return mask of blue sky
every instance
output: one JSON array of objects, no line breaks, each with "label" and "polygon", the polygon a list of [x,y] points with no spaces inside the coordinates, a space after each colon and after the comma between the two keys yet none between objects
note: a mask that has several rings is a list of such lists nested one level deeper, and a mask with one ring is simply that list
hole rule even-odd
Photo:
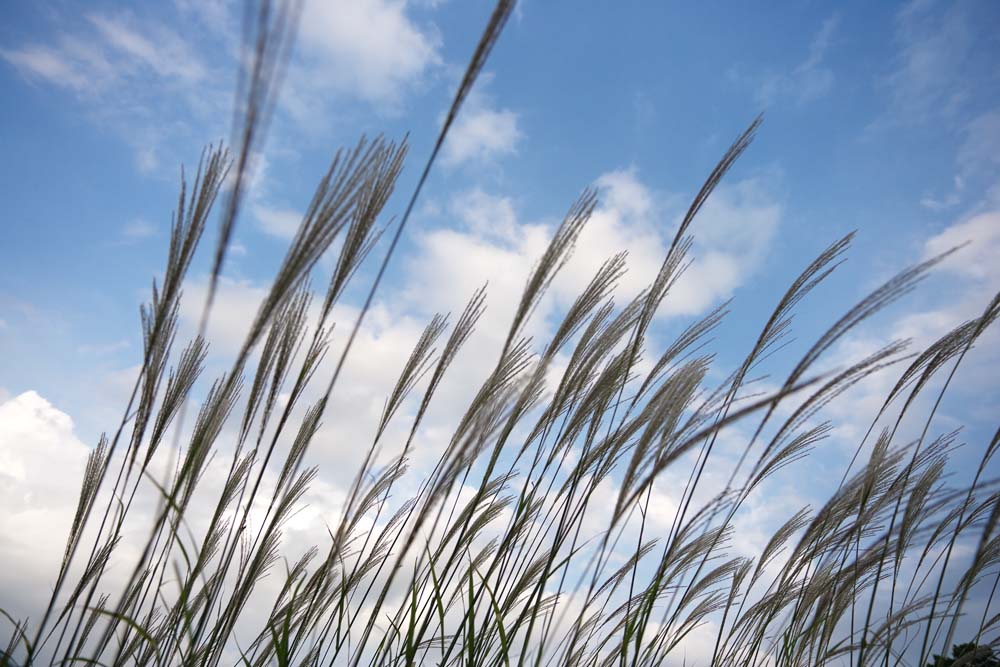
[{"label": "blue sky", "polygon": [[[503,205],[516,224],[553,223],[582,188],[609,174],[624,173],[654,199],[639,224],[666,235],[674,219],[734,136],[761,110],[767,115],[758,139],[731,175],[730,227],[743,229],[751,248],[729,248],[743,274],[709,291],[700,304],[736,295],[732,340],[737,342],[810,257],[839,235],[858,228],[849,271],[823,297],[831,315],[895,270],[921,257],[927,239],[998,205],[997,155],[1000,136],[997,6],[993,3],[847,3],[836,6],[711,7],[640,3],[580,7],[527,1],[509,26],[428,188],[387,293],[406,283],[407,261],[419,261],[421,232],[463,225],[455,203],[477,192],[481,204]],[[107,3],[10,4],[0,31],[0,124],[6,156],[1,166],[6,198],[0,298],[4,354],[0,383],[12,395],[31,388],[77,409],[94,372],[112,372],[134,361],[137,350],[136,310],[162,257],[180,163],[193,167],[203,144],[228,136],[238,28],[236,10],[224,2],[177,2],[136,9]],[[259,171],[253,204],[236,229],[237,248],[226,270],[234,280],[266,281],[314,185],[337,147],[351,144],[361,132],[411,137],[411,159],[399,191],[410,188],[489,8],[481,3],[371,1],[338,18],[336,5],[308,7],[297,54]],[[747,209],[771,210],[768,220],[734,222]],[[439,301],[405,311],[415,315],[456,305]],[[85,424],[90,440],[103,425]]]},{"label": "blue sky", "polygon": [[[430,313],[458,309],[475,287],[490,279],[490,321],[501,322],[560,215],[586,185],[597,183],[603,199],[597,215],[539,320],[539,332],[606,256],[627,247],[632,268],[622,287],[625,296],[651,277],[680,213],[732,139],[762,110],[766,117],[757,139],[695,225],[696,263],[657,321],[656,335],[667,336],[727,297],[736,300],[716,345],[723,368],[738,362],[786,285],[823,247],[853,229],[860,230],[846,266],[801,310],[795,334],[805,344],[870,288],[903,267],[957,243],[973,242],[914,295],[838,347],[832,365],[895,335],[927,343],[984,306],[1000,284],[1000,4],[990,2],[705,3],[560,3],[528,0],[511,20],[445,149],[381,292],[355,374],[359,406],[379,406],[395,367]],[[46,403],[34,411],[62,436],[89,443],[111,425],[140,354],[138,309],[163,261],[180,162],[193,169],[203,145],[228,136],[240,13],[233,3],[176,1],[135,6],[96,2],[6,3],[0,11],[0,177],[4,193],[0,263],[0,403],[34,390]],[[410,159],[397,191],[408,195],[490,8],[483,2],[366,0],[307,4],[297,50],[235,239],[210,332],[219,358],[235,343],[332,154],[362,133],[410,136]],[[975,452],[997,406],[995,337],[985,343],[965,381],[973,400],[956,401],[945,418],[970,423]],[[207,252],[187,285],[192,307],[181,320],[189,328],[204,290]],[[878,396],[876,389],[838,414],[849,423]],[[403,205],[397,195],[387,209],[397,215]],[[489,356],[489,334],[475,354]],[[820,463],[845,460],[840,449]]]}]

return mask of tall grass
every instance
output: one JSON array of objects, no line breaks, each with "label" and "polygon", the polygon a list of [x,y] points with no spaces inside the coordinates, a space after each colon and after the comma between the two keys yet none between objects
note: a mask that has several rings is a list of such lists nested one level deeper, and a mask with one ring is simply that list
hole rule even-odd
[{"label": "tall grass", "polygon": [[[402,484],[423,418],[486,308],[486,290],[475,290],[459,317],[436,316],[426,325],[389,396],[338,518],[312,548],[279,571],[282,531],[318,471],[303,466],[351,348],[443,141],[513,7],[500,1],[471,60],[442,129],[353,321],[339,324],[343,350],[332,365],[323,365],[332,343],[335,307],[381,236],[381,218],[407,154],[407,144],[376,138],[336,153],[227,373],[205,384],[207,323],[244,192],[251,157],[264,138],[294,34],[298,3],[262,4],[245,21],[246,72],[242,76],[235,151],[208,146],[190,183],[182,177],[163,274],[141,314],[145,354],[121,423],[90,452],[65,552],[43,615],[31,624],[14,619],[5,658],[22,664],[261,665],[653,665],[682,661],[697,628],[713,665],[921,665],[971,630],[978,645],[997,642],[994,595],[1000,575],[997,481],[986,475],[1000,436],[984,444],[975,477],[966,488],[946,484],[948,458],[958,434],[935,432],[934,414],[964,356],[1000,313],[1000,297],[926,349],[911,353],[897,340],[833,374],[818,371],[820,358],[867,319],[912,290],[944,255],[906,269],[866,296],[818,337],[775,389],[753,394],[754,375],[762,362],[783,350],[796,307],[843,262],[851,235],[822,250],[778,300],[741,363],[716,384],[709,338],[726,316],[725,305],[692,323],[658,353],[650,349],[652,318],[688,264],[699,210],[756,134],[759,118],[733,142],[690,205],[653,282],[620,307],[611,296],[627,265],[623,253],[608,258],[545,341],[527,339],[526,326],[598,202],[592,189],[573,203],[528,279],[492,370],[480,386],[468,388],[466,406],[435,464],[416,486]],[[833,428],[818,415],[837,396],[876,372],[898,375],[835,493],[818,509],[792,511],[755,558],[727,556],[749,498],[776,472],[804,458]],[[199,333],[183,347],[176,342],[182,287],[218,197],[222,197],[221,223]],[[117,556],[140,488],[154,487],[160,497],[118,587],[109,587],[109,565]],[[651,529],[655,483],[687,464],[669,531]],[[705,484],[716,449],[738,421],[748,437],[725,485]],[[309,279],[318,260],[331,246],[340,249],[327,288],[314,294]],[[408,434],[400,452],[386,464],[381,446],[390,424]],[[204,475],[212,458],[226,454],[225,481],[207,495]],[[156,453],[176,457],[165,480],[152,473]],[[917,438],[901,442],[903,417],[922,423]],[[268,577],[281,583],[264,607],[259,584]],[[250,639],[236,625],[247,617],[260,622]],[[200,391],[204,397],[191,425],[185,412]],[[918,401],[940,375],[946,379],[929,400]],[[610,500],[598,490],[608,480],[617,491]],[[194,533],[186,519],[197,515],[204,529]],[[596,532],[588,522],[595,515],[607,520]]]}]

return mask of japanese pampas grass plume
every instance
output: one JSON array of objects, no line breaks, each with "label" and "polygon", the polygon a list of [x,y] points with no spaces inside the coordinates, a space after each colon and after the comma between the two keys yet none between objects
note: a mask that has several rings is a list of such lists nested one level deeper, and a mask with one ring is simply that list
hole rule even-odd
[{"label": "japanese pampas grass plume", "polygon": [[[1000,298],[924,350],[909,353],[896,341],[834,373],[819,373],[817,361],[858,325],[911,291],[945,255],[906,269],[875,290],[827,328],[774,390],[748,395],[757,367],[783,348],[797,305],[843,261],[852,237],[837,240],[809,263],[780,299],[741,363],[719,384],[710,383],[709,338],[726,316],[725,305],[692,323],[658,353],[650,350],[652,318],[688,265],[699,211],[758,130],[759,118],[731,145],[691,203],[654,280],[630,302],[616,305],[611,296],[627,265],[622,253],[601,265],[545,341],[528,339],[526,327],[595,208],[596,192],[588,189],[573,203],[527,280],[495,364],[481,385],[469,388],[453,432],[438,444],[439,457],[426,475],[409,481],[406,465],[435,394],[485,312],[487,292],[477,289],[458,317],[435,315],[423,331],[388,397],[340,512],[314,546],[280,566],[282,533],[318,471],[304,466],[354,341],[445,137],[513,7],[502,0],[491,15],[433,149],[353,320],[339,323],[339,354],[329,358],[341,297],[383,234],[382,216],[406,157],[408,145],[377,137],[335,154],[227,372],[206,384],[207,324],[245,189],[250,157],[264,139],[294,36],[299,5],[263,3],[249,11],[233,151],[210,145],[190,182],[182,176],[165,269],[142,313],[144,359],[121,422],[90,453],[63,558],[41,618],[22,620],[3,612],[12,630],[1,660],[20,665],[588,665],[595,666],[681,664],[695,629],[711,665],[921,665],[962,639],[987,647],[997,641],[994,594],[1000,574],[999,495],[986,470],[1000,443],[1000,432],[984,444],[975,477],[966,489],[946,484],[946,464],[958,434],[934,434],[932,419],[958,365],[1000,312]],[[837,396],[876,372],[899,374],[838,488],[822,507],[792,512],[755,558],[727,556],[749,497],[775,472],[805,457],[833,428],[816,417]],[[198,334],[184,346],[176,342],[182,285],[220,194],[220,230]],[[737,422],[749,434],[724,486],[705,489],[714,450]],[[669,471],[682,480],[669,530],[651,530],[655,483]],[[319,258],[331,248],[337,253],[328,287],[314,295],[310,277]],[[153,488],[159,503],[135,525],[137,492]],[[395,458],[383,457],[389,426],[405,435]],[[216,457],[225,462],[222,483],[211,489],[205,472]],[[900,443],[904,416],[923,424],[916,438]],[[173,458],[165,479],[151,467],[158,451]],[[946,379],[929,400],[917,401],[938,374]],[[197,395],[203,397],[190,425],[184,414]],[[586,521],[595,515],[607,520],[594,532]],[[616,491],[610,499],[598,487],[609,480]]]}]

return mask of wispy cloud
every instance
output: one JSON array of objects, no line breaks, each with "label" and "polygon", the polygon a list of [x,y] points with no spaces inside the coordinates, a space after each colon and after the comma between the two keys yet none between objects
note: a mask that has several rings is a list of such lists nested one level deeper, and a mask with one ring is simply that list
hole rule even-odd
[{"label": "wispy cloud", "polygon": [[77,347],[77,352],[81,354],[97,356],[105,356],[120,351],[128,349],[132,346],[127,340],[120,340],[111,343],[99,344],[85,344]]},{"label": "wispy cloud", "polygon": [[75,100],[93,121],[114,131],[133,147],[137,167],[144,173],[155,171],[163,162],[160,154],[189,134],[192,120],[218,136],[228,120],[227,110],[231,102],[228,79],[217,76],[189,39],[162,22],[146,20],[130,13],[91,13],[72,27],[60,27],[47,38],[20,45],[8,46],[0,50],[0,56],[30,81],[49,84],[73,93]]},{"label": "wispy cloud", "polygon": [[926,194],[920,198],[919,202],[922,207],[934,212],[940,212],[945,211],[954,207],[961,203],[961,193],[965,188],[964,180],[959,176],[954,176],[951,191],[941,195]]},{"label": "wispy cloud", "polygon": [[810,43],[807,57],[788,69],[767,71],[761,74],[748,74],[736,68],[730,71],[730,77],[753,88],[755,101],[762,107],[769,107],[785,101],[789,101],[800,106],[826,96],[833,88],[835,77],[833,71],[826,63],[827,55],[837,33],[840,23],[840,16],[834,15],[824,21]]},{"label": "wispy cloud", "polygon": [[838,28],[840,20],[836,15],[825,20],[810,44],[808,56],[789,73],[766,78],[757,89],[757,101],[766,106],[770,106],[783,96],[789,98],[799,105],[821,98],[832,90],[834,82],[833,70],[824,64],[825,57]]},{"label": "wispy cloud", "polygon": [[151,237],[156,235],[158,231],[157,225],[145,219],[135,219],[125,225],[121,232],[126,239],[137,240]]},{"label": "wispy cloud", "polygon": [[125,66],[140,66],[148,68],[162,78],[179,80],[191,84],[197,84],[206,77],[206,67],[188,43],[175,32],[160,25],[142,28],[137,25],[134,20],[121,16],[95,14],[88,17],[105,43],[123,55]]},{"label": "wispy cloud", "polygon": [[85,26],[73,31],[61,31],[50,42],[36,43],[0,50],[0,55],[25,75],[71,89],[92,99],[111,88],[119,88],[140,83],[156,87],[178,82],[188,85],[203,84],[208,75],[207,66],[193,47],[179,34],[163,24],[143,22],[131,15],[116,15],[95,13],[87,16]]},{"label": "wispy cloud", "polygon": [[946,183],[929,189],[920,200],[922,207],[937,213],[956,210],[961,206],[982,198],[982,193],[996,185],[996,167],[1000,159],[1000,109],[997,105],[993,78],[987,77],[988,85],[984,86],[982,73],[994,71],[995,36],[988,26],[995,22],[995,8],[989,2],[941,3],[913,0],[904,6],[894,17],[894,43],[896,48],[890,70],[876,80],[886,99],[886,107],[870,126],[869,130],[892,128],[934,128],[945,136],[953,151],[954,173]]},{"label": "wispy cloud", "polygon": [[17,69],[28,78],[43,80],[61,87],[67,88],[77,91],[84,90],[93,83],[84,71],[60,50],[38,45],[30,45],[16,49],[6,49],[0,50],[0,56]]},{"label": "wispy cloud", "polygon": [[1000,107],[974,117],[966,123],[962,130],[963,139],[957,154],[957,163],[965,176],[984,170],[989,170],[992,174],[1000,161]]},{"label": "wispy cloud", "polygon": [[[181,161],[176,146],[227,134],[239,51],[239,8],[231,4],[179,2],[175,7],[188,31],[143,12],[93,12],[84,16],[59,18],[49,33],[17,43],[0,45],[0,58],[31,82],[51,85],[70,93],[93,120],[117,133],[134,148],[136,167],[147,173]],[[314,0],[305,4],[297,47],[285,83],[280,109],[291,115],[295,126],[306,129],[329,125],[332,99],[342,108],[348,102],[360,102],[384,114],[398,113],[409,94],[423,84],[434,70],[443,64],[440,37],[434,24],[416,22],[407,3],[390,0]]]},{"label": "wispy cloud", "polygon": [[953,116],[968,99],[968,80],[964,71],[971,52],[974,30],[961,4],[944,3],[939,6],[924,0],[913,0],[897,13],[895,24],[895,42],[898,48],[892,69],[882,82],[890,97],[892,121],[922,122],[934,117]]}]

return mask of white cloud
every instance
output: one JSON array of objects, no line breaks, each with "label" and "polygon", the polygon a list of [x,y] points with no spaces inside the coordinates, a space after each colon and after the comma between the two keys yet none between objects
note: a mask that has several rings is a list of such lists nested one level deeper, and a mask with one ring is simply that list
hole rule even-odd
[{"label": "white cloud", "polygon": [[74,436],[72,419],[33,391],[28,391],[0,404],[0,504],[4,509],[0,514],[0,587],[4,591],[5,607],[14,613],[38,613],[58,568],[80,486],[80,478],[89,448]]},{"label": "white cloud", "polygon": [[132,240],[147,238],[156,235],[157,229],[155,224],[147,220],[139,218],[132,221],[125,225],[122,231],[123,235],[128,239],[134,239]]},{"label": "white cloud", "polygon": [[828,67],[824,67],[823,63],[833,37],[839,25],[839,17],[834,16],[825,20],[810,45],[809,56],[793,70],[791,75],[793,88],[798,102],[803,103],[821,97],[826,94],[832,89],[834,78],[832,70]]},{"label": "white cloud", "polygon": [[450,132],[442,156],[444,165],[455,166],[473,160],[486,161],[494,157],[513,154],[522,135],[518,127],[518,115],[507,109],[473,108],[460,115]]},{"label": "white cloud", "polygon": [[154,145],[146,144],[142,145],[141,142],[132,142],[141,144],[134,146],[136,165],[140,172],[146,174],[152,173],[160,167],[161,161],[158,148]]},{"label": "white cloud", "polygon": [[[217,285],[217,291],[207,332],[207,339],[212,342],[213,350],[229,355],[239,350],[251,325],[260,304],[265,298],[267,293],[264,287],[245,280],[236,280],[222,276]],[[207,294],[207,281],[199,280],[189,280],[185,285],[184,298],[181,302],[180,313],[181,320],[189,325],[188,334],[193,335],[197,330]]]},{"label": "white cloud", "polygon": [[993,21],[991,3],[937,3],[924,0],[912,0],[895,15],[895,38],[896,50],[890,71],[877,80],[886,93],[888,105],[884,113],[870,125],[869,129],[897,126],[930,124],[946,138],[945,144],[954,147],[955,172],[950,184],[931,187],[919,203],[927,209],[938,212],[954,209],[961,204],[967,204],[995,184],[994,173],[1000,151],[1000,113],[989,85],[984,86],[977,73],[992,68],[991,50],[987,45],[993,36],[989,29]]},{"label": "white cloud", "polygon": [[246,246],[241,242],[237,240],[230,243],[228,250],[229,256],[236,257],[245,257],[249,252]]},{"label": "white cloud", "polygon": [[[483,329],[499,329],[498,337],[504,334],[532,266],[544,252],[554,224],[518,221],[513,200],[475,189],[456,195],[446,209],[460,226],[436,227],[417,236],[418,252],[408,260],[405,294],[409,307],[429,303],[455,311],[476,286],[489,282],[489,299]],[[575,299],[603,262],[619,251],[628,251],[626,274],[621,279],[617,295],[622,302],[632,297],[653,281],[665,256],[680,216],[679,199],[653,190],[640,180],[634,169],[608,172],[596,180],[600,191],[598,207],[578,238],[571,258],[557,278],[536,313],[535,334],[554,324],[545,320]],[[750,179],[718,187],[692,226],[695,243],[691,257],[693,262],[662,305],[661,315],[696,315],[727,297],[755,272],[766,254],[782,214],[782,207],[760,179]]]},{"label": "white cloud", "polygon": [[[695,239],[693,264],[678,282],[676,289],[665,305],[668,313],[693,314],[703,312],[719,300],[726,298],[739,286],[751,277],[764,259],[783,216],[783,207],[761,179],[750,178],[727,185],[720,186],[703,208],[691,229]],[[670,301],[681,302],[671,305]]]},{"label": "white cloud", "polygon": [[422,80],[430,70],[441,63],[439,35],[433,25],[419,26],[410,15],[406,2],[398,0],[309,0],[304,8],[300,32],[301,46],[305,67],[291,73],[296,95],[309,95],[308,89],[325,88],[348,94],[390,109],[398,105],[404,95]]},{"label": "white cloud", "polygon": [[519,143],[523,138],[523,134],[519,127],[519,115],[512,110],[496,108],[494,100],[482,91],[482,87],[489,84],[492,75],[484,74],[467,99],[451,129],[443,149],[442,163],[447,166],[455,166],[472,161],[487,162],[502,156],[514,154]]},{"label": "white cloud", "polygon": [[869,126],[869,130],[888,127],[929,125],[945,140],[945,144],[953,147],[956,167],[951,183],[932,186],[921,199],[921,205],[934,212],[948,211],[967,204],[992,186],[1000,143],[1000,113],[989,85],[984,86],[977,73],[992,69],[992,52],[988,45],[993,38],[990,28],[994,19],[991,3],[940,3],[923,0],[912,0],[895,14],[895,50],[889,71],[876,80],[885,92],[888,104],[884,112]]},{"label": "white cloud", "polygon": [[[4,592],[4,609],[16,618],[39,620],[58,570],[76,505],[86,459],[90,450],[76,435],[72,418],[32,390],[8,399],[0,393],[0,503],[4,510],[0,515],[0,587]],[[304,499],[307,509],[297,514],[283,532],[282,555],[294,560],[326,533],[325,527],[338,512],[343,500],[343,491],[317,479]],[[127,524],[103,580],[104,590],[119,591],[139,554],[160,495],[151,484],[142,483],[131,507]],[[224,445],[221,454],[208,463],[193,505],[197,506],[201,493],[217,494],[230,469]],[[158,477],[176,454],[164,445],[154,459],[149,471]],[[254,609],[268,607],[252,604],[241,620],[238,630],[259,629],[262,618]],[[211,515],[191,512],[185,520],[194,535],[203,535]],[[281,584],[277,577],[268,577],[256,589],[257,600],[273,598]],[[273,471],[264,476],[264,492],[275,482]],[[250,515],[263,514],[266,500]],[[105,502],[103,494],[96,503],[99,512]],[[94,537],[89,532],[82,543],[89,545]],[[70,573],[70,582],[78,575],[79,566]],[[223,441],[232,436],[224,432]]]},{"label": "white cloud", "polygon": [[459,219],[474,232],[482,236],[503,239],[510,239],[516,235],[518,223],[512,200],[508,198],[489,195],[480,188],[476,187],[468,191],[457,194],[452,200],[449,207],[450,212]]},{"label": "white cloud", "polygon": [[952,208],[960,204],[962,199],[961,194],[965,187],[964,180],[959,176],[954,176],[951,190],[942,196],[933,196],[929,194],[923,196],[919,202],[922,207],[934,212],[941,212]]},{"label": "white cloud", "polygon": [[[703,312],[724,298],[751,276],[764,257],[782,215],[782,208],[760,180],[749,179],[735,183],[721,185],[701,210],[691,228],[695,241],[691,257],[693,261],[666,298],[661,310],[663,315],[693,315]],[[596,182],[601,189],[601,202],[591,221],[582,233],[573,258],[567,267],[567,274],[573,277],[574,285],[565,287],[568,297],[590,278],[602,261],[619,250],[628,250],[628,272],[621,281],[621,296],[630,298],[652,282],[663,261],[680,217],[676,202],[652,190],[639,180],[634,170],[604,173]]]},{"label": "white cloud", "polygon": [[[247,209],[257,224],[258,228],[266,234],[282,241],[289,241],[294,237],[302,222],[303,213],[295,208],[274,203],[274,180],[272,176],[272,162],[266,153],[257,152],[252,155],[250,162],[249,178],[246,196],[247,200]],[[229,181],[235,176],[230,172]]]},{"label": "white cloud", "polygon": [[277,238],[289,240],[293,238],[302,221],[302,214],[294,209],[268,206],[264,204],[255,202],[251,207],[254,216],[258,222],[261,229],[266,233]]},{"label": "white cloud", "polygon": [[408,303],[428,303],[456,311],[478,286],[489,282],[489,307],[486,313],[483,330],[496,331],[498,336],[505,334],[519,296],[526,282],[532,263],[544,252],[551,230],[542,225],[521,223],[510,237],[504,238],[474,233],[461,229],[436,228],[418,236],[419,253],[408,261],[409,278],[406,288]]},{"label": "white cloud", "polygon": [[974,216],[967,220],[953,224],[927,240],[925,244],[925,259],[934,256],[958,246],[969,244],[943,262],[942,268],[975,281],[985,282],[988,287],[1000,286],[1000,211],[992,211]]},{"label": "white cloud", "polygon": [[[325,413],[324,426],[313,449],[317,458],[327,464],[323,466],[325,479],[341,484],[349,484],[369,444],[385,400],[427,321],[407,314],[398,304],[376,303],[369,312],[355,342],[343,375]],[[213,373],[223,372],[243,342],[260,305],[268,292],[263,285],[251,281],[222,278],[219,282],[206,337],[211,341],[209,363]],[[335,307],[332,317],[336,324],[331,348],[316,375],[316,380],[304,399],[306,403],[317,400],[325,388],[349,331],[357,316],[357,309],[347,305]],[[187,281],[180,313],[183,336],[192,336],[199,325],[207,288],[206,279]],[[400,443],[392,437],[387,437],[389,454],[399,454],[392,447]],[[318,318],[319,304],[314,301],[310,315],[313,323]],[[432,312],[438,304],[429,303],[426,308]],[[345,442],[355,443],[350,447],[342,447]]]}]

